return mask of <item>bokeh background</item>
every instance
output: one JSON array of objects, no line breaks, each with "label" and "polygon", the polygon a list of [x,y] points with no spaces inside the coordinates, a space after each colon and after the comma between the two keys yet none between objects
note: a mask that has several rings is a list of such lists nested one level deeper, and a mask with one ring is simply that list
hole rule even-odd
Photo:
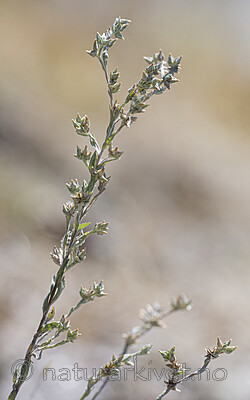
[{"label": "bokeh background", "polygon": [[[176,345],[178,359],[194,370],[201,365],[205,345],[214,346],[217,334],[224,340],[231,338],[240,348],[231,356],[225,355],[211,365],[211,374],[217,367],[228,370],[228,378],[220,382],[211,379],[185,383],[181,394],[170,393],[171,398],[219,400],[246,399],[250,395],[249,361],[250,197],[249,169],[250,165],[249,105],[250,95],[250,2],[242,0],[158,0],[154,2],[146,0],[72,0],[28,1],[0,0],[0,211],[1,215],[0,234],[1,267],[0,298],[1,331],[0,384],[1,398],[7,398],[11,383],[11,364],[22,357],[40,318],[41,304],[47,292],[55,267],[48,254],[64,233],[64,219],[60,208],[69,197],[64,184],[72,178],[84,179],[86,172],[73,156],[76,144],[85,145],[85,140],[75,135],[70,120],[79,112],[90,117],[94,134],[101,140],[108,120],[108,101],[103,74],[97,62],[85,53],[85,49],[90,49],[97,30],[103,32],[118,15],[131,19],[132,23],[125,33],[126,40],[118,43],[111,51],[110,68],[119,67],[123,84],[120,99],[126,94],[126,90],[139,78],[144,65],[143,57],[162,48],[166,54],[183,55],[181,82],[173,86],[170,92],[152,99],[150,107],[129,130],[124,130],[117,142],[125,152],[120,162],[110,166],[111,184],[89,216],[90,221],[110,220],[109,236],[91,238],[87,245],[88,259],[68,275],[68,285],[56,308],[58,318],[77,302],[80,284],[89,287],[95,281],[104,280],[108,295],[79,310],[72,318],[72,325],[83,333],[77,343],[44,354],[42,360],[34,364],[34,375],[22,388],[20,399],[79,399],[86,382],[43,380],[43,368],[66,368],[72,369],[75,363],[89,371],[102,365],[123,347],[121,335],[139,323],[138,310],[156,299],[167,309],[171,299],[184,292],[193,299],[193,311],[177,313],[168,318],[166,330],[156,329],[140,342],[154,344],[152,354],[140,361],[140,365],[155,367],[160,371],[164,365],[156,351]],[[153,400],[164,388],[163,381],[134,382],[131,376],[129,382],[112,383],[103,393],[102,399],[132,399],[136,397]]]}]

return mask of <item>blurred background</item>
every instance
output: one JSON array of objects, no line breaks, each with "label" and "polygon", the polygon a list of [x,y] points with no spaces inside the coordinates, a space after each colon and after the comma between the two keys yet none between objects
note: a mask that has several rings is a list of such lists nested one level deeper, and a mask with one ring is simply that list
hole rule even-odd
[{"label": "blurred background", "polygon": [[[80,285],[88,287],[103,278],[108,295],[79,310],[72,318],[72,327],[81,329],[82,335],[77,342],[56,350],[45,352],[41,361],[34,364],[34,376],[21,388],[20,399],[79,399],[87,382],[43,379],[43,368],[67,368],[72,369],[75,363],[89,371],[104,364],[123,347],[121,335],[139,323],[138,310],[156,300],[168,310],[171,299],[184,292],[193,299],[193,311],[177,313],[168,318],[166,330],[156,329],[141,339],[141,343],[154,343],[152,354],[140,361],[140,366],[151,366],[159,371],[165,366],[157,352],[176,346],[178,359],[194,370],[201,366],[204,347],[215,345],[217,334],[224,340],[231,338],[239,350],[230,356],[225,355],[211,364],[211,373],[219,367],[228,370],[227,380],[219,381],[212,379],[184,383],[181,394],[169,393],[170,398],[219,400],[246,399],[250,392],[250,383],[248,373],[250,344],[249,340],[250,188],[249,178],[250,158],[249,111],[250,89],[250,2],[242,0],[175,0],[136,0],[70,0],[31,1],[0,0],[0,211],[1,215],[0,234],[1,267],[0,294],[1,331],[0,384],[1,397],[6,399],[11,387],[11,366],[15,360],[22,358],[40,319],[42,301],[47,293],[55,267],[48,254],[64,233],[64,219],[60,206],[70,198],[64,185],[72,178],[84,179],[86,171],[74,157],[76,145],[85,146],[84,139],[74,134],[71,120],[78,112],[89,116],[94,134],[102,141],[108,119],[108,100],[103,74],[97,62],[84,52],[91,48],[96,31],[103,32],[118,15],[133,20],[125,35],[126,40],[115,45],[110,54],[110,70],[119,65],[123,87],[118,97],[122,101],[128,88],[139,79],[145,64],[142,56],[152,54],[162,48],[165,54],[183,55],[181,81],[161,96],[154,97],[149,108],[129,130],[124,130],[116,142],[125,152],[121,160],[108,168],[113,180],[89,216],[90,221],[110,221],[109,235],[102,237],[92,237],[87,244],[87,260],[68,275],[67,287],[56,308],[58,318],[77,302]],[[135,395],[145,400],[153,399],[164,390],[164,381],[133,382],[132,374],[128,382],[113,382],[103,391],[102,399],[134,399]]]}]

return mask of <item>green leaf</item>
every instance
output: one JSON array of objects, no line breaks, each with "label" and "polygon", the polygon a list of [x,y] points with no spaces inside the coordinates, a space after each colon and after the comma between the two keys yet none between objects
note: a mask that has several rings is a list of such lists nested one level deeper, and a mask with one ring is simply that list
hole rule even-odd
[{"label": "green leaf", "polygon": [[79,225],[78,230],[79,230],[83,229],[91,224],[91,222],[86,222],[88,223],[83,223]]},{"label": "green leaf", "polygon": [[59,323],[55,321],[53,322],[51,322],[44,325],[41,329],[41,333],[44,334],[45,332],[49,332],[58,327],[59,325]]},{"label": "green leaf", "polygon": [[92,154],[89,164],[89,170],[90,168],[90,171],[93,166],[95,169],[97,159],[96,152],[96,151]]},{"label": "green leaf", "polygon": [[16,369],[13,376],[13,383],[14,385],[16,381],[18,376],[18,369]]},{"label": "green leaf", "polygon": [[66,285],[65,278],[63,275],[61,279],[58,283],[58,285],[55,295],[54,295],[51,303],[54,303],[59,297],[64,289]]},{"label": "green leaf", "polygon": [[100,152],[100,148],[98,143],[95,137],[92,133],[89,133],[89,137],[91,145],[92,145],[97,152],[98,153]]}]

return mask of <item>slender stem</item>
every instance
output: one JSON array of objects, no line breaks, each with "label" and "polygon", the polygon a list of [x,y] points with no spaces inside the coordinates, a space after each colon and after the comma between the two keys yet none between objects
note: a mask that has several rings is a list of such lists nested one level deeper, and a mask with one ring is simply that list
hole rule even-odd
[{"label": "slender stem", "polygon": [[[64,252],[64,256],[62,264],[57,272],[56,282],[51,292],[49,297],[47,306],[43,313],[39,324],[36,332],[33,337],[31,342],[27,349],[23,363],[21,367],[21,371],[20,375],[17,379],[13,386],[12,390],[7,400],[12,400],[16,399],[16,397],[22,385],[25,381],[25,377],[24,374],[28,375],[29,368],[27,369],[31,362],[31,358],[36,347],[37,341],[41,333],[41,329],[46,321],[48,313],[53,301],[54,296],[58,288],[59,283],[63,275],[68,262],[68,258],[71,250],[74,244],[75,239],[78,231],[79,224],[84,215],[88,212],[103,191],[99,191],[95,196],[91,196],[93,197],[85,208],[78,209],[75,218],[74,228],[72,234],[69,246],[66,255]],[[113,107],[113,97],[112,92],[108,89],[110,100],[111,107]],[[104,67],[105,77],[108,85],[109,84],[107,71]],[[99,165],[100,159],[102,154],[100,152],[98,159],[97,166]],[[67,228],[66,233],[68,231],[70,224],[67,220]],[[64,247],[64,251],[66,244],[66,236],[65,234]]]},{"label": "slender stem", "polygon": [[[91,400],[95,400],[99,395],[105,387],[109,381],[109,377],[106,377],[102,383],[100,387],[93,396]],[[140,326],[141,330],[136,338],[137,339],[146,333],[153,328],[153,325],[149,326],[150,327],[145,328],[145,325]],[[126,340],[123,347],[122,351],[119,355],[123,355],[127,353],[129,348],[133,343],[131,343],[127,340]],[[166,311],[164,311],[160,314],[159,319],[162,319],[170,315],[174,310],[172,307],[170,310]]]},{"label": "slender stem", "polygon": [[110,91],[109,82],[108,76],[107,69],[104,69],[105,77],[108,87],[108,92],[110,99],[110,104],[112,110],[113,108],[113,94],[111,90]]},{"label": "slender stem", "polygon": [[96,195],[92,197],[92,198],[86,207],[82,210],[81,215],[81,219],[83,218],[94,204],[98,198],[103,192],[101,191],[99,191]]},{"label": "slender stem", "polygon": [[[113,104],[113,94],[111,90],[110,89],[109,84],[109,80],[107,68],[104,64],[101,58],[99,57],[97,57],[101,65],[104,72],[105,78],[107,85],[108,89],[108,93],[110,100],[110,107],[112,112],[114,107]],[[104,146],[106,139],[106,137],[100,152],[98,156],[97,163],[98,165],[100,161],[104,150],[105,150]],[[110,119],[109,125],[110,125],[112,121],[111,120],[111,116]]]},{"label": "slender stem", "polygon": [[95,400],[97,397],[102,391],[105,387],[109,381],[109,377],[106,377],[104,381],[102,383],[100,387],[97,392],[96,392],[92,398],[92,400]]},{"label": "slender stem", "polygon": [[21,371],[19,376],[14,384],[11,392],[7,400],[14,400],[16,397],[28,374],[31,361],[32,355],[34,356],[34,351],[36,348],[37,341],[41,333],[41,329],[46,321],[49,310],[53,302],[53,299],[55,295],[63,275],[68,262],[68,258],[76,236],[78,229],[80,217],[80,212],[78,209],[75,221],[75,226],[72,235],[70,244],[67,252],[64,256],[62,263],[57,273],[55,284],[50,294],[47,305],[43,313],[39,324],[36,332],[33,337],[31,342],[27,349],[23,363],[21,367]]},{"label": "slender stem", "polygon": [[110,91],[109,82],[107,67],[104,64],[101,58],[99,57],[97,57],[101,65],[104,72],[105,78],[108,88],[108,92],[110,99],[110,104],[112,110],[113,108],[113,94],[111,90]]},{"label": "slender stem", "polygon": [[171,384],[173,385],[169,385],[167,389],[162,392],[156,399],[156,400],[160,400],[172,390],[174,389],[175,385]]},{"label": "slender stem", "polygon": [[[102,383],[100,387],[94,395],[93,394],[92,400],[95,400],[97,397],[102,391],[105,387],[109,381],[109,377],[106,377]],[[121,351],[120,355],[123,355],[127,353],[129,346],[130,345],[126,342],[125,342],[122,352]]]},{"label": "slender stem", "polygon": [[211,362],[212,356],[208,355],[205,358],[204,362],[202,367],[195,371],[196,372],[191,373],[183,378],[176,382],[175,386],[191,378],[192,377],[199,375],[205,372],[208,365]]}]

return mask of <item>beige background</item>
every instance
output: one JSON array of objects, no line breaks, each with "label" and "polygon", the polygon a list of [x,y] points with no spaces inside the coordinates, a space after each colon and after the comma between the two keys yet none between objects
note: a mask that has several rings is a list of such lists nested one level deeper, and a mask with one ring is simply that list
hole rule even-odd
[{"label": "beige background", "polygon": [[[122,344],[121,334],[139,323],[137,310],[156,299],[167,309],[172,297],[184,292],[193,298],[194,308],[190,313],[178,313],[169,318],[166,330],[154,330],[140,342],[154,344],[152,355],[140,361],[140,365],[160,369],[164,366],[156,350],[176,345],[178,359],[194,370],[201,365],[205,345],[214,346],[217,334],[224,340],[231,337],[239,347],[235,355],[222,357],[211,365],[211,373],[217,368],[226,368],[229,377],[221,383],[212,380],[183,384],[182,394],[170,393],[171,398],[218,400],[249,398],[249,331],[250,195],[249,172],[250,162],[249,109],[250,87],[249,19],[250,5],[248,1],[168,0],[148,1],[46,0],[19,1],[1,0],[0,5],[0,211],[1,215],[0,234],[1,267],[0,296],[1,333],[0,382],[1,398],[7,398],[11,383],[10,369],[13,362],[22,357],[40,318],[41,303],[47,292],[55,268],[49,257],[50,250],[59,240],[65,228],[60,206],[69,198],[64,184],[72,178],[84,179],[86,172],[73,156],[76,144],[85,145],[84,140],[74,134],[71,122],[76,113],[88,114],[95,134],[101,141],[108,119],[107,96],[102,71],[95,60],[87,56],[85,49],[91,48],[96,31],[103,32],[118,15],[132,19],[132,23],[125,33],[126,40],[117,44],[111,51],[111,68],[119,67],[123,84],[120,99],[139,77],[144,65],[143,56],[162,48],[166,54],[183,55],[181,82],[172,87],[171,91],[152,99],[150,107],[130,130],[125,130],[117,141],[125,153],[120,162],[109,166],[112,182],[89,216],[90,221],[110,220],[109,236],[92,238],[87,244],[88,258],[68,275],[67,288],[57,307],[58,318],[77,301],[79,287],[103,279],[108,296],[80,309],[72,319],[72,326],[80,329],[82,335],[76,344],[45,353],[41,361],[34,364],[34,376],[22,388],[19,399],[79,399],[86,383],[78,382],[42,381],[42,370],[47,367],[71,369],[76,362],[83,368],[99,367],[120,351]],[[164,388],[163,381],[135,382],[131,379],[127,382],[111,384],[102,394],[102,399],[154,399]]]}]

